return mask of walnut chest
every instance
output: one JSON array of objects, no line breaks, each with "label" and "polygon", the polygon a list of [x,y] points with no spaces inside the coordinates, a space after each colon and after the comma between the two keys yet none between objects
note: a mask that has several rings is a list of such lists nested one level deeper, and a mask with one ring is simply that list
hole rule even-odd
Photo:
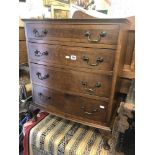
[{"label": "walnut chest", "polygon": [[128,21],[125,19],[59,19],[45,19],[41,20],[29,19],[24,19],[25,25],[25,32],[26,36],[31,79],[33,90],[33,102],[41,108],[53,114],[70,120],[101,129],[110,130],[111,122],[117,102],[117,92],[119,89],[119,74],[123,64],[124,58],[124,51],[126,44],[126,37],[128,25]]}]

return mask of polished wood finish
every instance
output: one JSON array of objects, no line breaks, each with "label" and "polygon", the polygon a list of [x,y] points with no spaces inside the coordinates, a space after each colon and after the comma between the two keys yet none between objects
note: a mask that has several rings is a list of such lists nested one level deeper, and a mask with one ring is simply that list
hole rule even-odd
[{"label": "polished wood finish", "polygon": [[[120,89],[119,77],[124,64],[125,49],[127,41],[128,20],[124,19],[85,19],[81,20],[77,19],[55,20],[35,20],[31,19],[29,20],[25,20],[26,33],[29,56],[29,61],[31,73],[31,77],[33,88],[33,97],[34,103],[46,110],[56,115],[87,125],[103,129],[109,132],[111,129],[111,121],[114,114],[113,112],[116,106],[117,95],[116,94]],[[66,60],[66,56],[71,56],[72,53],[77,59],[75,60]],[[40,96],[44,96],[43,99],[47,100],[46,102],[40,99],[37,93],[41,93]],[[97,61],[98,57],[103,57],[104,61],[101,58]],[[36,52],[39,56],[35,56]],[[105,107],[105,109],[101,108]]]},{"label": "polished wood finish", "polygon": [[96,48],[99,49],[97,48],[106,49],[115,49],[113,50],[117,49],[117,45],[111,44],[99,44],[87,42],[84,43],[80,42],[66,41],[67,42],[63,41],[61,42],[56,40],[52,41],[54,40],[45,40],[41,39],[29,38],[29,42],[34,43],[49,44],[59,45],[71,47],[83,47],[88,48],[86,47],[90,48],[88,47],[92,48]]},{"label": "polished wood finish", "polygon": [[72,115],[68,113],[65,113],[61,111],[56,109],[56,108],[45,105],[41,105],[37,103],[38,104],[32,103],[30,104],[33,106],[39,108],[53,114],[54,115],[55,115],[62,118],[67,119],[71,121],[72,121],[83,124],[85,125],[94,127],[94,123],[95,124],[95,128],[97,128],[109,133],[111,133],[111,128],[106,125],[107,124],[103,125],[103,122],[101,123],[88,119],[84,118],[79,119],[79,117]]},{"label": "polished wood finish", "polygon": [[[120,75],[121,79],[121,83],[122,88],[120,90],[121,93],[123,93],[127,94],[128,92],[129,86],[131,82],[131,80],[135,78],[135,16],[132,16],[127,18],[130,24],[129,28],[128,26],[127,42],[125,50],[124,61],[125,59],[123,67],[121,70]],[[97,18],[93,16],[89,14],[88,14],[82,10],[77,10],[79,11],[75,11],[72,18],[79,19],[95,19]],[[123,84],[122,83],[124,83],[124,80],[129,82],[125,82],[125,85]],[[117,22],[115,21],[113,20],[113,22]]]},{"label": "polished wood finish", "polygon": [[[88,42],[88,38],[87,34],[88,32],[90,36],[90,40],[89,42],[95,42],[96,39],[97,41],[100,37],[104,39],[102,39],[98,42],[95,43],[100,44],[117,44],[117,40],[118,36],[119,25],[111,24],[87,24],[81,25],[83,24],[76,24],[63,22],[63,26],[62,26],[59,24],[54,23],[51,25],[50,23],[46,22],[46,24],[40,22],[37,25],[32,23],[27,25],[28,30],[29,30],[27,34],[29,39],[30,38],[40,39],[42,38],[45,40],[50,40],[65,41],[84,42]],[[107,33],[103,36],[100,36],[100,34],[103,32]]]},{"label": "polished wood finish", "polygon": [[[102,124],[102,123],[106,124],[106,116],[107,106],[107,102],[99,101],[101,100],[90,99],[76,95],[71,95],[67,93],[63,93],[63,92],[45,88],[34,84],[33,87],[33,96],[34,102],[39,104],[40,105],[46,106],[51,109],[53,108],[57,111],[59,111],[65,114],[68,114],[76,116],[80,119],[82,120],[87,119],[88,122],[91,122],[92,120],[98,124]],[[63,110],[62,108],[63,106]]]},{"label": "polished wood finish", "polygon": [[52,68],[48,68],[44,66],[34,65],[36,64],[31,64],[31,78],[33,83],[40,84],[46,87],[52,88],[56,90],[64,90],[68,92],[78,93],[87,94],[94,96],[99,96],[109,98],[110,94],[112,77],[102,74],[94,74],[83,72],[75,71],[66,69]]},{"label": "polished wood finish", "polygon": [[98,69],[103,70],[112,71],[113,69],[114,62],[115,50],[111,49],[103,49],[89,48],[85,48],[77,47],[75,50],[75,47],[72,47],[56,45],[28,43],[30,61],[38,63],[39,62],[44,62],[48,65],[52,66],[57,65],[64,65],[72,67],[77,67],[77,68],[81,67],[83,68]]},{"label": "polished wood finish", "polygon": [[27,52],[26,44],[26,40],[24,32],[24,27],[19,27],[19,64],[23,64],[28,63]]}]

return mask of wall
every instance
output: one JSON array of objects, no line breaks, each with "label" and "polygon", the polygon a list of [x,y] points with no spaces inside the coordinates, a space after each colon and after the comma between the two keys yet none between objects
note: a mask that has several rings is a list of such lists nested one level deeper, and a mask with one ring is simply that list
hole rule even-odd
[{"label": "wall", "polygon": [[19,2],[19,22],[19,26],[23,26],[23,22],[20,19],[25,18],[42,18],[44,15],[47,19],[48,18],[51,16],[49,10],[48,12],[48,8],[43,6],[43,0],[26,0],[26,2]]},{"label": "wall", "polygon": [[96,5],[96,10],[105,10],[109,9],[109,4],[104,0],[94,0],[95,4],[93,5]]},{"label": "wall", "polygon": [[109,15],[110,15],[114,17],[122,17],[135,16],[135,1],[133,0],[110,0],[111,2],[111,7],[109,7]]},{"label": "wall", "polygon": [[[99,10],[106,9],[104,8],[109,8],[108,14],[109,15],[113,17],[126,17],[135,15],[135,11],[134,0],[108,0],[111,2],[111,6],[109,7],[109,6],[105,4],[104,0],[93,0],[95,1],[96,9]],[[33,18],[31,17],[39,18],[43,17],[44,14],[46,18],[50,17],[50,11],[49,13],[48,8],[43,6],[43,0],[26,0],[26,2],[19,2],[19,18]]]}]

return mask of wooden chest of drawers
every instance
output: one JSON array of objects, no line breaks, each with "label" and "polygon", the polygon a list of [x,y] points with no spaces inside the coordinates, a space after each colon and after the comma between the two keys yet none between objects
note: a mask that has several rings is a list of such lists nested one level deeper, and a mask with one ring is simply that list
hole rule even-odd
[{"label": "wooden chest of drawers", "polygon": [[42,108],[58,116],[74,121],[109,131],[111,130],[111,122],[116,105],[117,96],[116,94],[119,89],[119,79],[118,77],[124,61],[124,51],[126,44],[126,35],[129,22],[125,19],[81,19],[50,20],[43,19],[45,20],[24,19],[25,25],[30,71],[31,80],[33,88],[33,102]]}]

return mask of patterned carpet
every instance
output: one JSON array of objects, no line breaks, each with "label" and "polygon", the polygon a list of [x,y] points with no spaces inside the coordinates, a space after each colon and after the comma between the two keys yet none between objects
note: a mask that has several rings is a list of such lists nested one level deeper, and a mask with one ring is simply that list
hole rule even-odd
[{"label": "patterned carpet", "polygon": [[45,118],[38,123],[30,130],[29,135],[29,150],[27,154],[32,155],[109,155],[110,153],[103,148],[103,138],[100,134],[97,129],[86,126],[66,120],[52,115],[47,115]]}]

